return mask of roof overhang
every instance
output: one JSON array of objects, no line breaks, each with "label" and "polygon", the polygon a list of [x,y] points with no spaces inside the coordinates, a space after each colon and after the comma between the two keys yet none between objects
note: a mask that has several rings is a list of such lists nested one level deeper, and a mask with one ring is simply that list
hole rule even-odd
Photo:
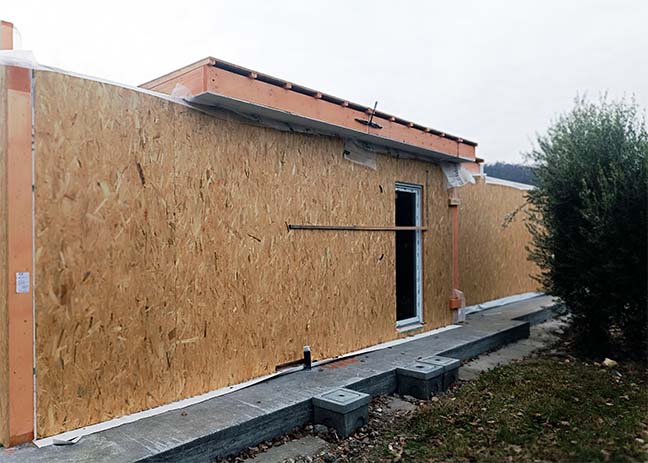
[{"label": "roof overhang", "polygon": [[215,108],[231,112],[252,120],[260,125],[287,131],[336,137],[344,139],[354,139],[375,147],[377,151],[400,158],[415,159],[428,162],[449,162],[453,163],[474,162],[473,159],[443,153],[392,139],[319,120],[310,118],[287,111],[269,107],[211,92],[204,92],[185,99],[188,103],[205,108]]},{"label": "roof overhang", "polygon": [[409,146],[415,146],[426,152],[440,153],[474,163],[476,143],[465,139],[388,114],[373,107],[369,107],[294,83],[217,59],[210,57],[180,69],[142,85],[143,88],[172,95],[176,94],[201,95],[205,93],[212,93],[264,107],[271,108],[328,124],[349,129],[353,132],[368,133],[384,140],[388,139]]}]

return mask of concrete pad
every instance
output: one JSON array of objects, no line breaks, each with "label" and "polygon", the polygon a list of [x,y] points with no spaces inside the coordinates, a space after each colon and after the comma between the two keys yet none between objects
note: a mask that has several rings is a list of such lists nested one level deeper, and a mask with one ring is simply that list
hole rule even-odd
[{"label": "concrete pad", "polygon": [[550,345],[558,339],[558,333],[564,327],[565,323],[560,320],[551,320],[531,327],[530,333],[530,337],[510,344],[492,353],[482,355],[475,359],[465,364],[459,371],[459,379],[465,381],[474,380],[483,372],[514,361],[521,360],[528,357],[537,351]]},{"label": "concrete pad", "polygon": [[314,406],[339,413],[347,413],[363,406],[367,406],[370,400],[370,395],[344,388],[340,388],[320,395],[313,398],[313,402]]},{"label": "concrete pad", "polygon": [[320,438],[315,436],[308,435],[308,436],[290,441],[280,446],[273,447],[264,452],[257,455],[254,458],[243,460],[247,463],[280,463],[290,459],[295,459],[299,457],[315,456],[327,447],[327,442]]},{"label": "concrete pad", "polygon": [[410,365],[397,368],[397,389],[399,394],[412,396],[421,400],[427,400],[432,396],[443,391],[444,366],[423,363],[419,361]]},{"label": "concrete pad", "polygon": [[423,380],[427,380],[438,377],[443,375],[444,371],[444,367],[442,365],[426,363],[421,360],[409,365],[397,368],[397,376],[405,376]]},{"label": "concrete pad", "polygon": [[345,388],[339,388],[320,395],[313,398],[313,419],[314,423],[319,424],[334,428],[339,436],[344,437],[348,436],[358,428],[368,423],[368,406],[370,399],[370,395]]}]

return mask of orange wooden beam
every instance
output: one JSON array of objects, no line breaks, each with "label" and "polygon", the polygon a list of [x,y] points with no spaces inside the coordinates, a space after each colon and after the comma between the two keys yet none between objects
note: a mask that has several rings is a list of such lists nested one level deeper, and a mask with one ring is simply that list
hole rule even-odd
[{"label": "orange wooden beam", "polygon": [[471,174],[480,174],[481,170],[479,162],[470,162],[472,163],[465,162],[467,163],[462,163],[462,166],[468,170]]},{"label": "orange wooden beam", "polygon": [[9,404],[7,421],[9,446],[28,442],[34,439],[34,408],[33,343],[34,339],[33,320],[33,225],[32,218],[33,204],[32,181],[32,115],[31,70],[18,67],[6,66],[7,96],[6,180],[7,202],[7,270],[8,274],[7,297],[8,351],[8,394]]},{"label": "orange wooden beam", "polygon": [[[362,131],[368,131],[373,134],[387,138],[400,141],[451,155],[474,159],[475,155],[475,147],[447,138],[441,137],[435,134],[412,129],[406,125],[380,118],[373,119],[381,125],[381,129],[369,128],[357,122],[356,118],[367,118],[366,112],[346,107],[294,91],[289,90],[258,80],[253,80],[217,67],[206,65],[207,79],[207,87],[202,91],[209,91],[266,106],[292,112],[307,117]],[[178,76],[181,81],[185,76]],[[160,91],[158,87],[151,89]]]},{"label": "orange wooden beam", "polygon": [[13,24],[9,22],[5,21],[0,21],[0,50],[13,50]]},{"label": "orange wooden beam", "polygon": [[[394,117],[374,115],[374,120],[381,128],[364,126],[357,119],[365,119],[374,112],[369,108],[357,108],[346,101],[329,101],[330,97],[318,91],[296,91],[294,85],[287,85],[279,79],[272,83],[259,78],[262,74],[233,65],[229,67],[215,66],[216,60],[209,58],[142,85],[145,88],[169,94],[178,82],[183,84],[195,95],[208,91],[273,108],[289,111],[306,117],[365,132],[447,154],[471,160],[475,158],[475,147],[473,143],[435,133],[431,130],[417,129],[414,123],[399,121]],[[202,68],[201,80],[196,78]],[[197,86],[199,81],[203,86]]]},{"label": "orange wooden beam", "polygon": [[459,227],[459,221],[458,206],[455,205],[451,207],[452,217],[452,265],[453,269],[452,273],[453,277],[453,288],[458,290],[459,286],[459,247],[458,243]]},{"label": "orange wooden beam", "polygon": [[459,289],[459,206],[459,198],[458,200],[456,189],[453,188],[449,190],[449,204],[451,216],[452,238],[451,250],[452,260],[452,277],[453,293],[449,301],[449,309],[459,309],[461,306],[461,300],[455,296],[454,291],[455,290]]}]

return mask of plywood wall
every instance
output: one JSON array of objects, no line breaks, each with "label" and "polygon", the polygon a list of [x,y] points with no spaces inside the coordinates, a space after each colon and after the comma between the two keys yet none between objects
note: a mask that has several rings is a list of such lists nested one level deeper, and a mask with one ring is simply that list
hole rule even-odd
[{"label": "plywood wall", "polygon": [[0,444],[7,446],[9,441],[8,428],[8,382],[9,378],[8,359],[8,331],[7,294],[8,286],[7,263],[7,157],[7,92],[5,67],[0,65]]},{"label": "plywood wall", "polygon": [[525,215],[525,191],[511,187],[484,183],[482,176],[477,184],[464,186],[458,190],[461,201],[459,216],[460,274],[460,289],[464,291],[467,306],[508,296],[537,290],[538,284],[529,276],[537,272],[536,265],[527,260],[527,252],[525,248],[529,244],[530,236],[523,222]]},{"label": "plywood wall", "polygon": [[133,90],[49,72],[35,72],[36,186],[36,344],[37,434],[42,437],[178,400],[274,371],[276,365],[300,358],[304,344],[312,346],[315,358],[327,358],[400,336],[395,327],[394,233],[385,232],[288,231],[287,223],[388,226],[394,224],[394,185],[397,180],[424,185],[429,231],[424,235],[425,330],[445,325],[453,320],[446,303],[451,289],[450,222],[444,181],[439,166],[379,156],[376,171],[343,160],[341,140],[280,132],[248,125],[226,116],[215,118]]}]

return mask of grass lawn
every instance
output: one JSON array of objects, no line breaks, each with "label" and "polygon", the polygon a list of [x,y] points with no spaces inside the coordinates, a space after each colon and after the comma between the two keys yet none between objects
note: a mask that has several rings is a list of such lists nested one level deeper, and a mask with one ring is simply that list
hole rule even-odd
[{"label": "grass lawn", "polygon": [[[385,432],[386,443],[375,448],[376,460],[386,458],[405,461],[530,462],[540,461],[565,462],[631,462],[648,460],[648,389],[645,369],[635,364],[621,365],[613,369],[571,358],[546,356],[512,364],[489,371],[454,392],[424,406],[409,420]],[[402,445],[397,455],[387,447],[386,442],[399,438]]]}]

